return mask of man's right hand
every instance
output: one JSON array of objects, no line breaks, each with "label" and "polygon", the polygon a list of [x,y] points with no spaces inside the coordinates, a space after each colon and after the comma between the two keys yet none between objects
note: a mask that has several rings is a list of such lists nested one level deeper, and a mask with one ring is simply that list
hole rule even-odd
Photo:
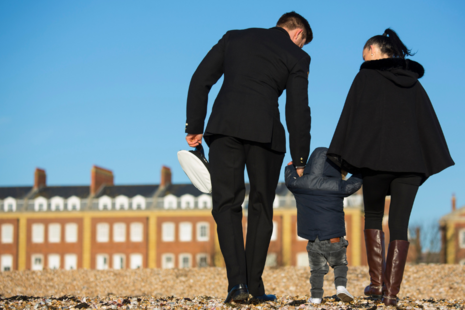
[{"label": "man's right hand", "polygon": [[186,140],[189,146],[191,147],[195,147],[203,142],[202,141],[203,134],[189,134],[186,136]]}]

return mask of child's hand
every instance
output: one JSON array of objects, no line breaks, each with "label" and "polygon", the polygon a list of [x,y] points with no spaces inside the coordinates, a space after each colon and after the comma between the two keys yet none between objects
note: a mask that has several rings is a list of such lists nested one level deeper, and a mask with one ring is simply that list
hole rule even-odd
[{"label": "child's hand", "polygon": [[[296,171],[299,177],[303,177],[302,176],[304,172],[304,168],[297,168]],[[292,161],[287,164],[289,167],[289,165],[293,165],[293,162]]]},{"label": "child's hand", "polygon": [[292,160],[291,162],[290,162],[287,164],[288,166],[293,164]]}]

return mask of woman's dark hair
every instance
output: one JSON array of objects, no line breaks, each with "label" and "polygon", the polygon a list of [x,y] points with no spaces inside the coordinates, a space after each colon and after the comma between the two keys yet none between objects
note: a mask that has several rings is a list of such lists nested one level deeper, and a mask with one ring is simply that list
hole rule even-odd
[{"label": "woman's dark hair", "polygon": [[381,35],[374,36],[367,41],[363,49],[368,48],[372,45],[377,45],[380,49],[383,54],[387,54],[390,57],[400,58],[404,59],[407,56],[412,56],[416,53],[411,53],[411,50],[406,47],[400,39],[395,31],[389,28]]}]

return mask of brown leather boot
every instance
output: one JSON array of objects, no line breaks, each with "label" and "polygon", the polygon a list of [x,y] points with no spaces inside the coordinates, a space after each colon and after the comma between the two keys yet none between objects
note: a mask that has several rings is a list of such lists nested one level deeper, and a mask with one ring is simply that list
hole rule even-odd
[{"label": "brown leather boot", "polygon": [[408,241],[400,240],[395,240],[390,242],[386,260],[386,267],[384,281],[385,281],[386,291],[384,292],[382,302],[387,306],[397,306],[398,299],[397,298],[397,294],[399,293],[404,271],[408,253],[409,243]]},{"label": "brown leather boot", "polygon": [[383,277],[385,269],[385,251],[384,232],[380,230],[372,229],[364,229],[365,237],[366,247],[368,266],[369,264],[370,285],[365,288],[364,293],[367,296],[371,296],[382,297],[383,293]]}]

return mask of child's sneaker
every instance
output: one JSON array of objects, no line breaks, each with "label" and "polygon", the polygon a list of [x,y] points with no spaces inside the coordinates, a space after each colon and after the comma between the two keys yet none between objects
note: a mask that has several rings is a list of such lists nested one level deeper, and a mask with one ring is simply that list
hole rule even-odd
[{"label": "child's sneaker", "polygon": [[342,300],[344,302],[350,302],[354,300],[353,296],[352,296],[344,286],[337,286],[337,294],[338,298]]},{"label": "child's sneaker", "polygon": [[321,298],[310,298],[309,301],[309,303],[314,304],[320,304],[322,300]]}]

